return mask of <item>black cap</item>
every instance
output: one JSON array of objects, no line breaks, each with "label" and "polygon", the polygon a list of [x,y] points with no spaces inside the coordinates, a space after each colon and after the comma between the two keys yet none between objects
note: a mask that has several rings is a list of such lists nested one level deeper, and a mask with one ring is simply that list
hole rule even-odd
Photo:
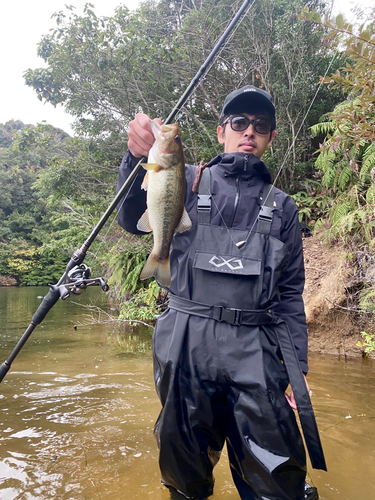
[{"label": "black cap", "polygon": [[222,111],[222,115],[237,113],[244,113],[248,112],[252,113],[256,113],[262,110],[267,110],[273,117],[275,114],[275,109],[272,96],[266,91],[257,87],[250,85],[245,86],[232,92],[226,97]]}]

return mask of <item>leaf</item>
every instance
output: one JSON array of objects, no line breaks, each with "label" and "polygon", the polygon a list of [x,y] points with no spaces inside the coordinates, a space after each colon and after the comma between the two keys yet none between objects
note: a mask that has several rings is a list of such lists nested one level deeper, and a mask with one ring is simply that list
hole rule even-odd
[{"label": "leaf", "polygon": [[342,14],[339,14],[336,18],[336,24],[339,29],[342,29],[344,25],[344,18]]}]

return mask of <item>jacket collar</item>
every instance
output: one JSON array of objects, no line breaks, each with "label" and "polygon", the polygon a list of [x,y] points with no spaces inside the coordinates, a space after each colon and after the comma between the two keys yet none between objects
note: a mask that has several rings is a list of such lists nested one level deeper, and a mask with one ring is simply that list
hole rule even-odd
[{"label": "jacket collar", "polygon": [[215,166],[220,174],[226,177],[230,176],[231,177],[245,176],[250,178],[253,177],[258,177],[267,183],[272,183],[271,176],[265,164],[259,158],[252,154],[236,153],[222,153],[208,163],[207,167]]}]

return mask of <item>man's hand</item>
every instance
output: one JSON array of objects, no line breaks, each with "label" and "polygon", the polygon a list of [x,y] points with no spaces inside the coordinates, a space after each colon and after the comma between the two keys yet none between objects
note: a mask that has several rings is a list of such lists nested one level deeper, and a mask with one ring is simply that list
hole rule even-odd
[{"label": "man's hand", "polygon": [[[129,123],[128,138],[128,148],[134,157],[139,158],[143,157],[147,157],[150,150],[155,140],[154,136],[152,132],[150,123],[150,119],[147,115],[143,114],[137,114],[134,119]],[[162,124],[162,122],[159,118],[155,120]]]},{"label": "man's hand", "polygon": [[[290,406],[295,410],[297,410],[297,407],[293,391],[291,391],[290,395],[286,393],[285,392],[285,396]],[[308,393],[310,394],[310,390],[305,374],[304,377]]]}]

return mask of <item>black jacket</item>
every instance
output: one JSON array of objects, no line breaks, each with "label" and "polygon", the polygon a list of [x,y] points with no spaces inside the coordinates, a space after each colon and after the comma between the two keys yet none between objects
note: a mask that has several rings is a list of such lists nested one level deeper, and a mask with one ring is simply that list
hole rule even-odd
[{"label": "black jacket", "polygon": [[[264,184],[271,183],[271,177],[265,164],[255,156],[241,153],[226,153],[218,156],[209,163],[211,170],[211,193],[213,198],[211,216],[211,224],[216,225],[224,225],[241,229],[251,229],[259,212]],[[274,310],[275,314],[287,322],[291,332],[303,372],[307,374],[307,329],[302,294],[305,280],[302,241],[298,218],[298,210],[292,198],[277,188],[275,198],[276,207],[273,213],[273,219],[270,235],[282,241],[287,246],[289,253],[288,264],[279,283],[281,302]],[[127,231],[134,234],[142,234],[135,226],[146,208],[146,192],[140,188],[146,170],[141,168],[132,188],[125,200],[118,208],[118,222]],[[195,166],[186,165],[186,184],[185,205],[193,224],[197,224],[197,194],[191,190],[195,175]],[[122,185],[138,161],[128,152],[121,164],[119,172],[118,187]]]}]

